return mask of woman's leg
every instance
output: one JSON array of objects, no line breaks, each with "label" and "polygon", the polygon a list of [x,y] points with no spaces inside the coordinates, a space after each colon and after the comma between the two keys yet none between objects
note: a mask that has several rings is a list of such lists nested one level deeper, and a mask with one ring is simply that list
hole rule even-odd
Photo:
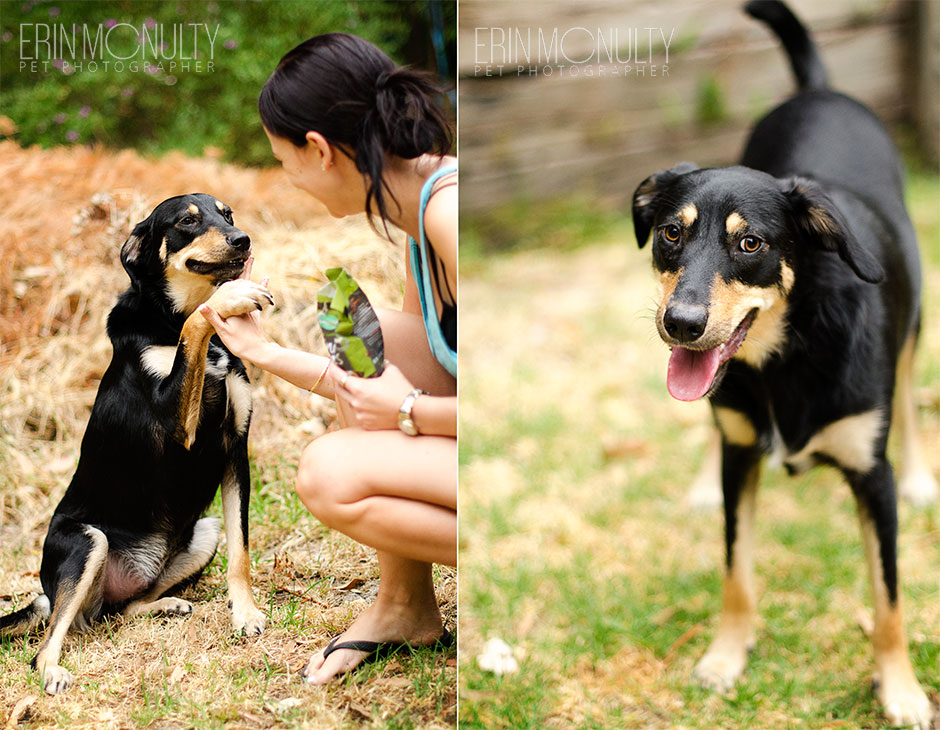
[{"label": "woman's leg", "polygon": [[429,436],[410,437],[396,431],[366,431],[359,428],[348,428],[326,434],[307,446],[299,464],[296,488],[300,499],[318,519],[363,544],[410,559],[456,565],[457,448],[455,439]]},{"label": "woman's leg", "polygon": [[[297,492],[304,504],[321,522],[377,550],[381,583],[375,603],[362,612],[337,641],[407,642],[415,646],[431,644],[441,636],[443,622],[434,592],[431,563],[456,564],[457,540],[457,450],[456,439],[430,436],[410,437],[398,431],[367,431],[357,428],[344,428],[321,437],[306,447],[298,469]],[[421,317],[384,308],[378,311],[384,338],[386,359],[396,365],[415,386],[438,396],[456,395],[456,381],[435,359],[429,348]],[[339,649],[324,658],[322,649],[311,658],[306,669],[307,681],[320,685],[360,664],[366,654],[352,649]]]},{"label": "woman's leg", "polygon": [[[351,428],[326,434],[306,447],[298,470],[297,493],[309,510],[325,524],[377,549],[381,583],[375,603],[360,614],[337,641],[407,642],[415,646],[430,644],[441,636],[442,622],[431,578],[431,563],[456,564],[457,440],[439,437],[409,437],[396,431],[369,431]],[[306,670],[307,681],[320,685],[361,663],[366,653],[350,649],[339,649],[324,658],[322,649],[311,658]]]},{"label": "woman's leg", "polygon": [[[406,642],[412,646],[432,645],[442,634],[443,623],[434,591],[430,564],[398,557],[388,553],[378,552],[380,584],[375,603],[365,609],[336,641],[341,642],[363,640],[373,642]],[[366,653],[352,649],[336,649],[325,659],[321,650],[314,654],[309,661],[304,673],[307,681],[316,685],[325,684],[338,675],[349,671],[362,662]]]}]

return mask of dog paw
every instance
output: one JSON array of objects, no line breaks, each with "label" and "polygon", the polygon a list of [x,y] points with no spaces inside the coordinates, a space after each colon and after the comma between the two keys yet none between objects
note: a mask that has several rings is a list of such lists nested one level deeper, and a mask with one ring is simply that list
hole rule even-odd
[{"label": "dog paw", "polygon": [[719,646],[713,645],[698,663],[693,672],[693,676],[700,685],[708,689],[721,693],[729,692],[743,672],[747,662],[748,652],[746,646],[737,647]]},{"label": "dog paw", "polygon": [[909,727],[918,730],[931,730],[933,713],[930,701],[914,679],[910,677],[884,681],[876,681],[876,696],[883,708],[886,719],[892,727]]},{"label": "dog paw", "polygon": [[71,687],[74,682],[74,677],[68,670],[63,667],[56,665],[48,665],[42,669],[42,679],[45,692],[51,695],[55,695],[63,693]]},{"label": "dog paw", "polygon": [[263,634],[266,623],[266,618],[264,613],[254,606],[240,609],[233,608],[232,617],[233,630],[238,634],[248,636]]},{"label": "dog paw", "polygon": [[274,306],[274,297],[267,288],[246,279],[237,279],[222,284],[206,303],[223,318],[245,314],[257,310],[261,310],[266,306]]},{"label": "dog paw", "polygon": [[151,612],[169,615],[191,615],[194,609],[193,604],[185,600],[173,597],[165,597],[155,601],[152,605]]},{"label": "dog paw", "polygon": [[898,483],[898,491],[901,497],[915,507],[922,507],[936,502],[940,493],[937,482],[928,471],[918,471],[902,475]]}]

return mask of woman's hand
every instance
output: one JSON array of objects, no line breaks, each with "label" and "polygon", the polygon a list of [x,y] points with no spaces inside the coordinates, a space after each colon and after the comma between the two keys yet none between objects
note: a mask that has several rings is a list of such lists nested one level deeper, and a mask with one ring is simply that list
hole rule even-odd
[{"label": "woman's hand", "polygon": [[367,430],[397,429],[399,410],[406,396],[415,388],[396,366],[386,361],[382,375],[376,378],[362,378],[349,374],[335,366],[331,372],[334,382],[335,392],[348,403],[355,415],[356,421],[347,425],[357,425]]}]

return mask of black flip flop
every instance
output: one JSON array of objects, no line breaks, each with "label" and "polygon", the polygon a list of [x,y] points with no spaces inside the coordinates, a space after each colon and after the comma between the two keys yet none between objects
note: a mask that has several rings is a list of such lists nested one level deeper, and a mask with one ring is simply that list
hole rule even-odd
[{"label": "black flip flop", "polygon": [[[441,651],[454,645],[454,636],[445,628],[439,638],[432,644],[421,646],[415,646],[406,642],[375,642],[363,640],[357,640],[338,643],[339,636],[333,638],[323,652],[324,659],[334,652],[341,649],[350,649],[367,653],[362,661],[353,668],[399,653],[411,653],[414,649],[425,648],[430,648],[435,651]],[[306,667],[301,673],[302,677],[306,678]]]},{"label": "black flip flop", "polygon": [[[416,646],[408,642],[376,642],[364,640],[355,640],[338,643],[339,635],[331,641],[323,652],[324,660],[333,652],[342,649],[349,649],[359,651],[366,654],[361,663],[365,663],[392,656],[398,653],[410,653],[415,649],[426,648],[422,646]],[[453,635],[445,628],[441,636],[433,643],[425,646],[437,651],[451,647],[454,641]]]}]

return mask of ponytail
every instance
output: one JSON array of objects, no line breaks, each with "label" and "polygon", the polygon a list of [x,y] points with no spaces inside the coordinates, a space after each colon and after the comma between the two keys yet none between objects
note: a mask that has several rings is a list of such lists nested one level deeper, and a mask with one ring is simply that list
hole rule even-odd
[{"label": "ponytail", "polygon": [[383,177],[387,155],[410,160],[431,152],[443,157],[452,147],[453,134],[434,98],[442,90],[424,73],[398,66],[373,44],[350,34],[331,33],[312,37],[285,55],[263,88],[258,103],[262,123],[274,135],[287,139],[300,148],[305,145],[307,131],[318,131],[331,144],[353,160],[367,182],[366,212],[374,229],[373,213],[380,217],[387,236],[390,200],[401,210]]}]

